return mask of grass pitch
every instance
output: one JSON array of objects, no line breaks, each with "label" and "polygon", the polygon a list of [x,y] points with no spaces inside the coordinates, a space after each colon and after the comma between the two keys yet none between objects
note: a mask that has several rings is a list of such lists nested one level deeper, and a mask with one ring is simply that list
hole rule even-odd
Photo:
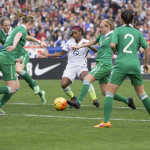
[{"label": "grass pitch", "polygon": [[[123,83],[118,92],[119,93],[126,97],[132,96],[134,98],[137,109],[135,110],[128,108],[126,104],[120,102],[114,101],[114,106],[111,118],[112,128],[98,128],[96,129],[92,127],[99,123],[103,120],[103,110],[104,98],[101,93],[99,87],[98,82],[93,82],[97,95],[98,99],[101,105],[98,109],[92,105],[91,97],[88,94],[84,99],[80,109],[78,110],[72,108],[71,110],[68,106],[65,111],[57,111],[53,106],[53,102],[56,97],[60,97],[68,98],[63,92],[60,86],[60,80],[36,80],[41,89],[46,91],[47,105],[42,107],[41,101],[38,95],[35,96],[33,92],[23,80],[20,80],[21,88],[3,108],[4,111],[6,111],[6,115],[0,115],[0,150],[98,150],[102,149],[111,150],[149,150],[149,140],[150,136],[149,132],[150,126],[150,119],[148,114],[144,108],[142,103],[136,95],[132,86],[131,85],[129,80],[127,80]],[[78,96],[83,83],[77,79],[72,86],[71,84],[72,91]],[[150,85],[150,81],[146,80],[144,81],[145,89],[146,93],[150,96],[149,85]],[[3,83],[1,80],[1,86]]]}]

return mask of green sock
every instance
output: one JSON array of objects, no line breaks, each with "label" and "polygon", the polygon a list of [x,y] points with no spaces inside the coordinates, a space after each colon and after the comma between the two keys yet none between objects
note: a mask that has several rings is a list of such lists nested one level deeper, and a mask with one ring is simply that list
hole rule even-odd
[{"label": "green sock", "polygon": [[7,86],[0,86],[0,94],[8,94],[9,92],[9,90]]},{"label": "green sock", "polygon": [[87,80],[83,80],[83,84],[82,88],[80,92],[80,94],[76,101],[80,103],[81,105],[81,102],[87,93],[89,89],[90,85],[90,82]]},{"label": "green sock", "polygon": [[71,99],[72,98],[75,96],[73,92],[72,92],[70,87],[68,87],[62,90],[66,93],[64,94],[68,95]]},{"label": "green sock", "polygon": [[13,94],[13,93],[9,94],[3,94],[0,100],[0,108],[10,99]]},{"label": "green sock", "polygon": [[150,116],[150,98],[148,97],[147,96],[145,92],[144,94],[143,94],[140,96],[139,97],[142,101],[146,109]]},{"label": "green sock", "polygon": [[106,92],[106,95],[104,105],[104,123],[108,123],[106,122],[110,121],[110,118],[113,106],[113,97],[114,95],[112,93]]},{"label": "green sock", "polygon": [[113,99],[119,101],[124,102],[122,103],[128,104],[128,99],[124,97],[123,96],[118,94],[117,92],[116,94],[115,94]]},{"label": "green sock", "polygon": [[22,70],[20,74],[20,75],[29,85],[33,90],[33,87],[37,86],[36,82],[32,79],[30,75],[24,70]]},{"label": "green sock", "polygon": [[96,95],[95,90],[92,84],[90,84],[89,89],[88,91],[92,99],[93,100],[97,100],[97,99]]}]

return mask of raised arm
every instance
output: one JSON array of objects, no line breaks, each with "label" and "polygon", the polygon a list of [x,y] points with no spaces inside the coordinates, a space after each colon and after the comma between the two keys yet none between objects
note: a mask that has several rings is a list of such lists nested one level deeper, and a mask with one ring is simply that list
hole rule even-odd
[{"label": "raised arm", "polygon": [[41,58],[54,57],[60,57],[67,53],[66,51],[62,50],[61,52],[57,53],[57,52],[53,54],[47,54],[43,53],[38,56]]},{"label": "raised arm", "polygon": [[46,47],[45,43],[40,41],[40,40],[37,39],[31,36],[26,36],[26,40],[35,42],[40,44],[41,47]]},{"label": "raised arm", "polygon": [[79,46],[72,47],[74,48],[72,49],[77,49],[85,47],[89,47],[98,43],[97,42],[96,40],[91,40],[93,41],[90,41]]},{"label": "raised arm", "polygon": [[13,46],[9,46],[7,47],[7,51],[10,52],[15,49],[22,36],[22,33],[20,32],[18,32],[15,36],[13,43]]}]

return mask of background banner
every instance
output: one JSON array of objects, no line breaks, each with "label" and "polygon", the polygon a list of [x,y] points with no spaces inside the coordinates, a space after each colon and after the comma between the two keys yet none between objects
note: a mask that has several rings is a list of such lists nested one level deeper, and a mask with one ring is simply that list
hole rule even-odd
[{"label": "background banner", "polygon": [[[67,58],[49,58],[37,59],[33,59],[31,58],[29,63],[27,65],[27,69],[30,75],[31,75],[33,79],[61,79],[63,72],[65,69],[67,62]],[[149,70],[149,74],[144,74],[143,68],[144,60],[142,59],[140,59],[141,65],[141,69],[143,76],[144,79],[150,79],[150,72]],[[88,69],[91,70],[96,64],[95,59],[88,59]],[[0,79],[2,79],[2,75],[0,72]],[[115,61],[114,59],[113,62]]]}]

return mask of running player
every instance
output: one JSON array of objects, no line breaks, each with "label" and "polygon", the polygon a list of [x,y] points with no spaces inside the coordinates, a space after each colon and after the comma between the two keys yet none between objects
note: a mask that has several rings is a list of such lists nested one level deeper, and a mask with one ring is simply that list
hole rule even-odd
[{"label": "running player", "polygon": [[[69,39],[65,45],[60,53],[50,54],[44,55],[44,57],[60,57],[67,53],[68,53],[68,62],[65,70],[64,71],[61,81],[61,86],[63,90],[71,99],[71,101],[75,101],[76,99],[76,97],[69,86],[69,85],[73,83],[76,77],[77,75],[79,79],[83,81],[84,77],[88,74],[87,63],[87,55],[90,50],[91,49],[96,52],[97,52],[97,49],[93,47],[87,48],[89,47],[79,49],[75,51],[72,51],[72,47],[73,47],[78,44],[78,45],[82,45],[84,43],[89,41],[87,40],[82,37],[83,33],[83,29],[78,26],[74,26],[73,28],[72,26],[72,37],[74,38]],[[92,84],[91,84],[88,91],[93,101],[93,104],[97,107],[99,107],[99,103],[98,103],[94,88]]]},{"label": "running player", "polygon": [[[71,101],[67,101],[69,105],[71,105],[78,109],[80,108],[81,102],[86,94],[88,90],[91,83],[92,82],[96,80],[99,80],[100,87],[103,95],[105,96],[111,72],[112,72],[112,56],[113,52],[110,47],[110,44],[113,33],[114,26],[112,20],[108,19],[104,19],[100,24],[101,33],[100,34],[96,39],[82,45],[76,46],[75,45],[74,49],[78,48],[77,49],[84,47],[92,46],[93,45],[99,43],[99,47],[96,60],[97,62],[97,64],[84,79],[83,81],[83,85],[79,96],[77,100],[73,102]],[[123,102],[133,109],[136,109],[135,104],[134,106],[133,100],[132,98],[128,98],[128,99],[116,93],[114,97],[114,100],[121,101]]]},{"label": "running player", "polygon": [[[35,94],[37,93],[40,97],[42,101],[43,106],[44,105],[46,104],[45,91],[39,91],[39,85],[38,87],[36,83],[31,77],[28,73],[24,75],[23,75],[20,73],[24,71],[23,70],[27,72],[27,70],[26,66],[29,61],[29,55],[26,50],[23,50],[18,57],[18,59],[23,59],[23,63],[21,65],[20,63],[16,63],[15,68],[16,66],[16,71],[19,75],[23,76],[22,77],[36,93]],[[5,42],[7,36],[11,33],[13,29],[10,24],[10,19],[7,17],[2,17],[1,20],[2,29],[0,31],[0,43],[3,45]],[[30,36],[26,36],[26,40],[33,41],[39,43],[42,47],[45,46],[44,43]],[[4,104],[5,100],[7,102],[10,97],[9,96],[3,95],[1,99],[0,100],[1,102],[2,100]],[[18,88],[20,88],[19,83],[17,78]],[[38,89],[38,94],[37,92]]]},{"label": "running player", "polygon": [[103,121],[98,125],[94,126],[95,128],[104,127],[111,127],[110,118],[112,110],[113,104],[113,98],[117,90],[125,79],[127,77],[129,77],[133,86],[134,86],[136,92],[139,98],[140,98],[149,114],[150,114],[150,99],[144,91],[143,80],[141,73],[140,64],[137,53],[138,49],[141,47],[145,49],[145,62],[143,67],[145,72],[148,72],[149,66],[148,67],[149,57],[149,48],[147,43],[140,31],[134,28],[131,24],[133,20],[134,16],[132,10],[126,10],[122,12],[121,17],[124,23],[124,25],[120,27],[116,28],[113,34],[111,42],[111,47],[113,51],[117,51],[118,55],[115,64],[109,85],[108,86],[105,98],[104,109],[104,121]]},{"label": "running player", "polygon": [[[15,63],[22,63],[22,61],[21,59],[17,59],[17,55],[19,55],[20,51],[22,51],[23,46],[25,45],[26,41],[27,32],[31,30],[34,25],[34,18],[35,17],[26,15],[26,16],[23,17],[23,25],[20,26],[16,28],[8,35],[4,45],[0,53],[0,71],[2,72],[6,85],[7,86],[0,86],[0,93],[3,94],[4,94],[5,98],[7,97],[7,101],[18,89],[17,85],[16,74]],[[1,108],[6,102],[6,100],[4,101],[3,101],[4,99],[0,101],[0,111],[1,113],[5,113],[4,112]]]}]

